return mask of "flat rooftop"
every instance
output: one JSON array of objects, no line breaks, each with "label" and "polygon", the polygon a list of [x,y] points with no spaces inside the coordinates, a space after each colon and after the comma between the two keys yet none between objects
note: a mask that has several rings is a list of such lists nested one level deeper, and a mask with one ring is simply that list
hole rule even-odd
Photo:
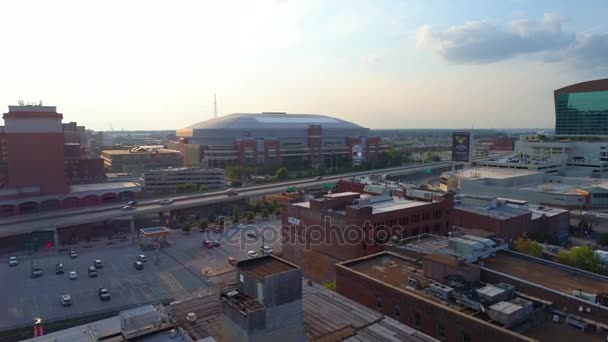
[{"label": "flat rooftop", "polygon": [[517,177],[529,175],[540,174],[540,172],[518,169],[501,168],[483,167],[475,167],[477,168],[472,168],[455,171],[454,173],[460,177],[468,178],[472,179],[477,178],[504,179],[512,178]]},{"label": "flat rooftop", "polygon": [[260,257],[244,260],[237,263],[237,266],[239,270],[257,279],[261,280],[272,275],[298,269],[298,266],[297,266],[277,257],[270,255]]},{"label": "flat rooftop", "polygon": [[133,152],[130,150],[105,150],[101,151],[102,154],[115,155],[125,155],[129,154],[133,155],[148,154],[154,154],[161,153],[165,154],[174,153],[182,153],[176,150],[166,149],[156,149],[154,150],[139,150],[135,152]]},{"label": "flat rooftop", "polygon": [[[31,342],[46,342],[50,341],[57,342],[94,342],[105,339],[110,339],[114,336],[121,336],[121,322],[119,316],[114,316],[109,318],[108,318],[82,325],[46,334],[42,336],[24,340]],[[118,341],[123,341],[122,336]]]},{"label": "flat rooftop", "polygon": [[520,209],[514,208],[507,206],[497,206],[492,208],[471,204],[465,203],[455,204],[454,209],[461,210],[476,214],[501,220],[506,220],[521,216],[530,214],[530,212],[524,209]]},{"label": "flat rooftop", "polygon": [[430,203],[421,201],[404,199],[393,198],[392,200],[383,201],[379,202],[372,203],[368,206],[372,206],[372,214],[377,214],[411,208],[427,205]]},{"label": "flat rooftop", "polygon": [[583,272],[569,271],[565,268],[552,267],[551,265],[532,261],[526,258],[522,258],[505,253],[499,253],[495,256],[484,259],[483,267],[529,281],[561,292],[566,294],[571,295],[573,290],[581,289],[586,292],[594,293],[603,292],[608,292],[608,281],[604,279],[606,277],[588,275]]},{"label": "flat rooftop", "polygon": [[81,192],[106,190],[110,191],[115,190],[128,190],[134,188],[138,188],[141,186],[134,182],[128,181],[123,182],[116,182],[98,183],[90,184],[70,185],[70,193],[81,193]]}]

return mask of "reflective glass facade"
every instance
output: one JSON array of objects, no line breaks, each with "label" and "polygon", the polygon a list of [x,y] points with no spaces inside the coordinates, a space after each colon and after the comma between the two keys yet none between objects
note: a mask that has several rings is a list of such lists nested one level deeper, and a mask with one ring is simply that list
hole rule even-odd
[{"label": "reflective glass facade", "polygon": [[556,134],[567,135],[608,135],[608,91],[597,91],[593,92],[563,93],[557,94],[556,103]]}]

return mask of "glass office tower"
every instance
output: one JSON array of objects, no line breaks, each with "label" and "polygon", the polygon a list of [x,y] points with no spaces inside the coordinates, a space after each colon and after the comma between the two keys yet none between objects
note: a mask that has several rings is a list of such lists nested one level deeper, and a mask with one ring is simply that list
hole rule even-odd
[{"label": "glass office tower", "polygon": [[554,92],[556,116],[556,134],[561,135],[570,135],[589,136],[608,135],[608,79],[580,83],[559,89]]}]

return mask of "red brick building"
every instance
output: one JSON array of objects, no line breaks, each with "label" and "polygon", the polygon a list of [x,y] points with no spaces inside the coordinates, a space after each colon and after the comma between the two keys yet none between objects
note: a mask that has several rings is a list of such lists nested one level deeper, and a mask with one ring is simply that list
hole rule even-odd
[{"label": "red brick building", "polygon": [[466,196],[456,202],[450,216],[452,224],[459,227],[483,230],[493,233],[496,237],[509,241],[516,239],[524,234],[533,234],[546,237],[551,237],[561,244],[568,241],[569,210],[529,204],[523,201],[482,197]]},{"label": "red brick building", "polygon": [[335,279],[335,263],[375,253],[383,250],[383,244],[392,238],[407,237],[424,233],[431,233],[446,236],[450,226],[448,215],[453,204],[452,195],[443,195],[431,197],[427,200],[407,198],[394,198],[386,195],[374,196],[352,192],[332,194],[305,202],[290,204],[285,207],[282,216],[283,258],[303,267],[305,276],[322,283]]},{"label": "red brick building", "polygon": [[7,143],[7,154],[10,161],[8,165],[8,188],[39,188],[38,192],[43,195],[62,193],[68,192],[68,183],[65,176],[64,155],[64,137],[61,122],[63,115],[56,112],[56,107],[46,106],[26,105],[28,106],[9,106],[9,112],[4,114],[6,139]]},{"label": "red brick building", "polygon": [[507,136],[500,136],[492,139],[491,144],[492,142],[491,149],[491,150],[502,151],[512,151],[514,148],[515,143],[515,139],[511,137]]},{"label": "red brick building", "polygon": [[[487,319],[480,315],[455,304],[451,304],[424,290],[434,282],[430,279],[424,276],[420,263],[415,260],[387,252],[384,252],[336,264],[336,285],[338,293],[395,319],[441,341],[466,342],[497,341],[535,341],[533,339],[509,330],[497,324],[493,324]],[[477,280],[479,280],[479,271],[477,266]],[[466,267],[475,268],[474,264]]]}]

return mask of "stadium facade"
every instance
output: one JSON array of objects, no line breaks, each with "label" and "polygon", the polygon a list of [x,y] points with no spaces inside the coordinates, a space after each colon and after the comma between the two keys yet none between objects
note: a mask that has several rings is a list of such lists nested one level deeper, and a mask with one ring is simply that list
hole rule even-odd
[{"label": "stadium facade", "polygon": [[177,131],[179,142],[172,147],[184,152],[186,164],[190,166],[216,167],[221,168],[234,164],[261,164],[267,162],[277,162],[283,164],[322,166],[331,167],[343,162],[361,163],[366,160],[374,160],[388,148],[379,137],[369,137],[369,129],[341,119],[317,114],[289,114],[281,112],[265,112],[261,113],[236,113],[201,122]]}]

